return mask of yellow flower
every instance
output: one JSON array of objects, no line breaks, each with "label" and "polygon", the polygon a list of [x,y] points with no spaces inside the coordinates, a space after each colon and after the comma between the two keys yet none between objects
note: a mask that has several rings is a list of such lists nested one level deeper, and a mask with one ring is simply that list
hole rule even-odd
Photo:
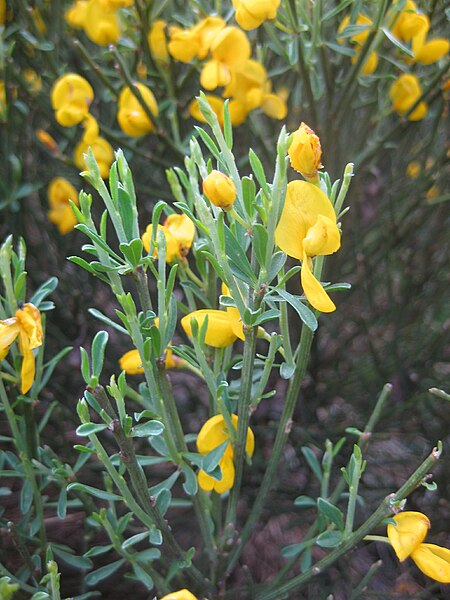
[{"label": "yellow flower", "polygon": [[[137,349],[133,349],[122,355],[119,359],[119,364],[121,369],[130,375],[135,375],[143,373],[144,371],[141,358]],[[166,369],[177,368],[181,366],[182,361],[178,356],[174,355],[171,349],[167,347],[166,354],[165,365]]]},{"label": "yellow flower", "polygon": [[[141,136],[154,131],[155,127],[153,122],[149,118],[141,104],[128,87],[121,91],[119,98],[118,122],[123,132],[128,135],[134,137]],[[133,84],[140,92],[145,103],[156,118],[158,115],[158,107],[154,96],[150,89],[140,83]]]},{"label": "yellow flower", "polygon": [[230,210],[236,198],[236,188],[232,179],[219,171],[213,169],[210,174],[203,180],[203,192],[213,205],[221,208],[226,211]]},{"label": "yellow flower", "polygon": [[333,206],[325,194],[312,183],[301,181],[294,181],[288,184],[286,198],[281,217],[276,230],[276,242],[283,252],[294,258],[302,260],[301,281],[304,292],[308,300],[313,307],[322,312],[331,312],[335,310],[335,306],[319,282],[314,276],[311,269],[311,259],[315,256],[329,255],[337,251],[340,246],[340,233],[336,223],[336,217]]},{"label": "yellow flower", "polygon": [[284,119],[287,114],[287,107],[286,103],[284,99],[280,94],[269,93],[264,95],[262,100],[261,109],[267,116],[280,120]]},{"label": "yellow flower", "polygon": [[235,11],[236,20],[241,27],[246,30],[250,30],[259,27],[264,21],[276,18],[277,10],[280,4],[280,0],[232,0]]},{"label": "yellow flower", "polygon": [[5,24],[6,16],[6,0],[0,0],[0,26],[2,26]]},{"label": "yellow flower", "polygon": [[78,222],[70,206],[69,199],[78,206],[79,204],[77,191],[71,183],[62,177],[58,177],[51,181],[47,191],[50,208],[48,215],[49,220],[57,226],[61,235],[69,233]]},{"label": "yellow flower", "polygon": [[196,56],[199,60],[203,60],[208,54],[217,34],[226,27],[226,23],[222,18],[214,16],[208,16],[192,28],[193,34],[197,36],[199,43],[199,48]]},{"label": "yellow flower", "polygon": [[[355,34],[349,38],[351,42],[360,46],[364,45],[365,42],[370,32],[370,28],[372,24],[372,20],[368,17],[360,13],[357,17],[354,23],[350,23],[350,17],[346,16],[341,23],[338,29],[338,34],[343,32],[346,27],[352,25],[363,26],[367,26],[362,31]],[[336,40],[340,43],[344,43],[346,38],[338,35]]]},{"label": "yellow flower", "polygon": [[[164,233],[166,244],[166,262],[170,263],[177,259],[184,259],[190,250],[195,234],[195,228],[194,224],[190,218],[183,214],[173,214],[168,216],[163,225],[158,225],[158,230]],[[142,236],[143,247],[149,253],[151,243],[153,226],[150,223]],[[157,256],[157,251],[155,248],[154,256]]]},{"label": "yellow flower", "polygon": [[[222,472],[222,479],[219,481],[202,470],[198,472],[198,482],[200,487],[206,491],[215,491],[220,494],[225,492],[232,488],[234,483],[235,471],[233,461],[233,449],[230,441],[219,464]],[[207,454],[216,448],[230,438],[223,415],[219,414],[209,419],[203,426],[198,434],[197,443],[197,449],[200,454]],[[246,446],[246,452],[251,457],[254,451],[254,436],[250,426],[247,431]],[[238,425],[238,416],[232,413],[231,417],[234,429],[236,430]]]},{"label": "yellow flower", "polygon": [[75,148],[74,153],[74,163],[79,169],[84,170],[85,168],[84,156],[90,147],[97,162],[100,172],[102,178],[108,178],[110,167],[114,159],[114,150],[107,140],[101,137],[97,137],[93,142],[87,143],[83,138],[81,141]]},{"label": "yellow flower", "polygon": [[191,62],[197,55],[200,50],[200,40],[198,35],[190,29],[183,29],[172,25],[169,29],[170,40],[168,44],[168,50],[171,56],[176,60],[185,63]]},{"label": "yellow flower", "polygon": [[42,345],[43,333],[40,312],[32,303],[25,303],[23,307],[16,311],[15,316],[5,320],[0,320],[0,356],[2,360],[8,352],[10,346],[18,336],[20,354],[22,354],[23,358],[21,370],[21,390],[24,394],[29,391],[33,383],[35,375],[35,361],[33,350]]},{"label": "yellow flower", "polygon": [[164,596],[161,600],[198,600],[197,597],[192,594],[189,590],[185,589],[178,590],[180,591],[170,593]]},{"label": "yellow flower", "polygon": [[149,48],[155,61],[162,64],[167,64],[169,61],[169,56],[165,31],[166,27],[166,22],[162,20],[156,20],[152,25],[148,37]]},{"label": "yellow flower", "polygon": [[98,45],[105,46],[112,44],[116,44],[120,37],[119,19],[114,9],[102,6],[102,3],[97,0],[88,0],[84,17],[83,28],[89,39]]},{"label": "yellow flower", "polygon": [[[422,92],[420,84],[416,76],[412,74],[405,73],[399,76],[392,85],[389,93],[392,104],[392,109],[400,115],[405,115],[421,96]],[[408,116],[408,120],[415,121],[423,119],[427,112],[427,106],[424,102],[420,102],[413,112]]]},{"label": "yellow flower", "polygon": [[97,120],[89,113],[83,121],[83,127],[85,131],[83,136],[83,140],[86,144],[90,144],[94,143],[99,136],[99,128]]},{"label": "yellow flower", "polygon": [[23,71],[23,76],[28,85],[30,92],[34,93],[38,93],[42,88],[42,81],[41,77],[35,70],[28,68]]},{"label": "yellow flower", "polygon": [[[375,52],[371,52],[365,59],[361,72],[362,74],[367,76],[373,74],[376,69],[378,65],[378,54]],[[358,49],[357,54],[351,57],[352,64],[356,63],[358,59]]]},{"label": "yellow flower", "polygon": [[415,61],[425,65],[431,64],[437,61],[448,53],[450,45],[448,40],[441,38],[436,38],[426,42],[425,36],[420,35],[413,38],[412,49]]},{"label": "yellow flower", "polygon": [[387,527],[387,534],[390,542],[397,556],[401,562],[410,556],[423,573],[441,583],[450,583],[450,549],[431,544],[422,543],[425,538],[430,527],[430,522],[427,516],[419,512],[407,511],[393,517],[396,525],[389,524]]},{"label": "yellow flower", "polygon": [[419,177],[421,170],[421,166],[419,162],[417,161],[412,161],[407,165],[406,174],[407,176],[412,179],[416,179]]},{"label": "yellow flower", "polygon": [[392,28],[392,32],[399,40],[407,43],[411,41],[413,37],[420,33],[422,30],[428,31],[429,27],[429,20],[427,16],[417,12],[417,5],[411,0],[407,0],[402,10],[398,16]]},{"label": "yellow flower", "polygon": [[212,309],[201,309],[188,314],[181,319],[181,324],[186,334],[191,337],[192,336],[191,319],[193,318],[197,323],[199,329],[201,328],[207,316],[208,318],[208,324],[205,337],[205,344],[209,345],[216,348],[223,348],[231,345],[239,338],[243,340],[244,336],[238,310],[235,308],[233,313],[227,311]]},{"label": "yellow flower", "polygon": [[217,87],[227,85],[231,80],[233,71],[243,65],[250,58],[251,50],[250,44],[244,32],[236,27],[228,26],[221,30],[215,37],[210,49],[211,55],[211,60],[206,63],[203,68],[201,73],[200,80],[202,86],[209,90],[213,90]]},{"label": "yellow flower", "polygon": [[79,123],[85,119],[88,113],[90,105],[94,97],[93,89],[86,79],[74,73],[70,73],[59,78],[54,84],[51,91],[51,101],[53,109],[56,111],[55,116],[58,123],[64,127],[70,127]]},{"label": "yellow flower", "polygon": [[77,0],[74,4],[69,7],[65,14],[65,19],[69,26],[76,28],[83,28],[86,17],[88,5],[89,4],[88,0]]},{"label": "yellow flower", "polygon": [[294,132],[293,139],[288,151],[290,159],[291,167],[302,174],[305,178],[312,179],[316,179],[318,174],[318,169],[322,168],[321,161],[322,151],[319,137],[306,124],[302,122],[298,130]]}]

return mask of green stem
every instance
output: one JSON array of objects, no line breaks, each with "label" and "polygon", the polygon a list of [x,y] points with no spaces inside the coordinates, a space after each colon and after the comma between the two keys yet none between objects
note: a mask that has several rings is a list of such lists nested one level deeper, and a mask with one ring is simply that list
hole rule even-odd
[{"label": "green stem", "polygon": [[238,424],[234,447],[235,480],[229,498],[225,522],[226,535],[231,534],[235,527],[237,507],[243,472],[246,453],[246,445],[250,415],[250,410],[252,391],[253,373],[255,357],[256,343],[256,328],[252,328],[246,331],[244,347],[242,370],[238,403]]},{"label": "green stem", "polygon": [[148,280],[147,275],[142,265],[138,265],[133,273],[133,276],[135,280],[138,293],[144,315],[147,315],[148,312],[153,310],[151,298],[148,285]]},{"label": "green stem", "polygon": [[240,539],[230,556],[227,568],[227,574],[231,571],[250,536],[264,506],[266,498],[274,483],[283,451],[290,432],[292,416],[297,402],[301,384],[305,374],[314,333],[303,324],[300,341],[299,352],[297,357],[295,374],[289,385],[286,400],[281,417],[271,455],[263,480],[249,516],[240,535]]},{"label": "green stem", "polygon": [[90,68],[97,76],[103,84],[111,93],[114,99],[117,99],[119,94],[112,83],[104,73],[102,69],[91,57],[88,51],[84,46],[80,40],[76,39],[72,41],[73,45],[80,54],[83,59]]}]

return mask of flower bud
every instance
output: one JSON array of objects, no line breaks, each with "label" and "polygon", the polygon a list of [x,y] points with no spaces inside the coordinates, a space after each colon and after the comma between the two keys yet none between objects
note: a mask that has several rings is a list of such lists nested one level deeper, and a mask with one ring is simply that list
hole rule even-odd
[{"label": "flower bud", "polygon": [[203,182],[203,191],[205,195],[210,201],[214,205],[221,208],[226,211],[230,210],[236,198],[236,189],[233,181],[224,174],[214,169],[205,179]]},{"label": "flower bud", "polygon": [[302,122],[298,130],[293,133],[293,140],[288,151],[292,168],[301,173],[307,179],[317,179],[318,169],[322,167],[321,162],[322,151],[319,137],[315,134],[316,133],[303,122]]}]

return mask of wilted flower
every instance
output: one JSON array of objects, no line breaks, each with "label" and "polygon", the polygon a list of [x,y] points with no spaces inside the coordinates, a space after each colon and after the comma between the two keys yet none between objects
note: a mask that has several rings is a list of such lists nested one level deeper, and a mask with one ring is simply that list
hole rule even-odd
[{"label": "wilted flower", "polygon": [[58,151],[58,146],[56,142],[53,137],[44,130],[38,129],[35,133],[39,141],[45,146],[47,150],[53,154],[56,154]]},{"label": "wilted flower", "polygon": [[[216,479],[201,469],[198,474],[198,482],[200,487],[206,491],[215,491],[220,494],[224,493],[233,487],[235,475],[233,459],[233,449],[230,441],[219,463],[222,472],[222,476],[220,481]],[[228,430],[223,416],[220,414],[208,419],[199,432],[197,440],[197,449],[200,454],[207,454],[216,448],[227,440],[230,440],[230,434]],[[247,431],[246,446],[246,452],[251,457],[254,451],[254,436],[250,426]],[[238,416],[232,413],[231,418],[233,425],[236,431],[238,424]]]},{"label": "wilted flower", "polygon": [[[405,115],[417,101],[421,97],[422,93],[420,84],[416,76],[412,74],[404,73],[398,77],[396,81],[392,85],[389,93],[392,104],[392,109],[400,115]],[[408,120],[415,121],[423,120],[427,112],[427,107],[426,103],[422,101],[418,105],[408,117]]]},{"label": "wilted flower", "polygon": [[[129,136],[136,137],[152,132],[155,128],[154,124],[147,114],[142,105],[133,93],[130,88],[126,87],[121,92],[119,98],[119,109],[117,118],[122,131]],[[158,107],[154,96],[150,89],[141,83],[135,83],[134,85],[140,92],[145,103],[156,118],[158,115]]]},{"label": "wilted flower", "polygon": [[450,549],[431,544],[422,543],[430,527],[430,522],[427,516],[419,512],[407,511],[393,517],[396,525],[389,524],[387,527],[387,534],[390,542],[397,556],[402,563],[407,557],[411,557],[421,571],[431,578],[442,583],[450,583]]},{"label": "wilted flower", "polygon": [[161,600],[198,600],[197,597],[192,594],[189,590],[185,589],[178,590],[180,591],[170,593],[161,598]]},{"label": "wilted flower", "polygon": [[88,114],[89,108],[94,96],[93,89],[86,79],[75,73],[69,73],[59,78],[54,84],[51,91],[51,100],[52,106],[55,111],[55,117],[58,123],[64,127],[70,127],[83,121]]},{"label": "wilted flower", "polygon": [[23,357],[21,372],[21,390],[24,394],[29,391],[33,383],[35,375],[35,361],[33,350],[42,345],[43,333],[40,312],[32,303],[26,303],[21,308],[16,311],[15,316],[4,320],[0,320],[0,361],[8,354],[10,345],[18,338],[20,352]]},{"label": "wilted flower", "polygon": [[[164,234],[166,243],[166,262],[170,263],[177,259],[184,259],[190,250],[195,234],[195,228],[194,224],[190,218],[183,214],[173,214],[168,216],[163,225],[158,225],[158,230]],[[150,251],[153,227],[150,223],[142,236],[142,240],[144,248],[148,253]],[[154,256],[157,256],[157,251],[155,248]]]},{"label": "wilted flower", "polygon": [[246,30],[251,30],[260,26],[264,21],[274,19],[276,16],[277,10],[280,4],[280,0],[232,0],[235,11],[236,20],[241,27]]},{"label": "wilted flower", "polygon": [[322,168],[321,161],[322,152],[319,138],[312,129],[302,122],[298,130],[294,132],[293,139],[288,151],[291,167],[302,174],[306,179],[317,179],[318,169]]},{"label": "wilted flower", "polygon": [[57,226],[61,235],[69,233],[77,223],[77,220],[68,201],[71,200],[75,205],[79,206],[78,193],[72,184],[64,178],[59,177],[53,179],[50,183],[47,192],[50,209],[48,216],[49,220]]},{"label": "wilted flower", "polygon": [[85,170],[84,154],[87,154],[89,148],[91,148],[99,168],[101,177],[106,178],[108,177],[111,165],[114,159],[114,150],[107,140],[101,137],[97,137],[95,140],[89,143],[83,138],[75,148],[73,157],[75,165],[81,170]]},{"label": "wilted flower", "polygon": [[276,230],[276,242],[283,252],[292,257],[302,260],[301,281],[304,292],[308,300],[313,307],[322,312],[333,312],[336,307],[311,270],[311,259],[316,256],[330,255],[338,250],[340,246],[340,233],[336,223],[336,217],[333,206],[328,198],[318,187],[311,183],[303,181],[293,181],[287,185],[287,194],[281,217]]},{"label": "wilted flower", "polygon": [[221,208],[226,211],[230,210],[236,198],[236,189],[233,180],[220,171],[212,170],[209,174],[203,181],[203,191],[205,195],[210,201],[214,205]]}]

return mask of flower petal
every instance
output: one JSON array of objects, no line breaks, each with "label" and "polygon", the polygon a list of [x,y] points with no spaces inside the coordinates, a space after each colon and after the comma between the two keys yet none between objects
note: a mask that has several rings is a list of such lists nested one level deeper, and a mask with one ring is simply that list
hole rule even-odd
[{"label": "flower petal", "polygon": [[450,549],[432,544],[421,544],[411,553],[411,557],[421,571],[429,577],[441,583],[450,584]]},{"label": "flower petal", "polygon": [[229,346],[235,342],[237,338],[230,323],[229,317],[225,311],[210,309],[203,309],[192,312],[181,319],[181,324],[186,334],[191,337],[192,336],[191,319],[194,318],[197,322],[199,329],[201,328],[207,316],[208,318],[208,324],[205,339],[206,344],[216,348],[223,348]]},{"label": "flower petal", "polygon": [[305,252],[303,259],[301,271],[301,282],[305,295],[312,306],[317,310],[327,313],[335,311],[336,307],[318,280],[314,276],[309,265],[309,260]]}]

